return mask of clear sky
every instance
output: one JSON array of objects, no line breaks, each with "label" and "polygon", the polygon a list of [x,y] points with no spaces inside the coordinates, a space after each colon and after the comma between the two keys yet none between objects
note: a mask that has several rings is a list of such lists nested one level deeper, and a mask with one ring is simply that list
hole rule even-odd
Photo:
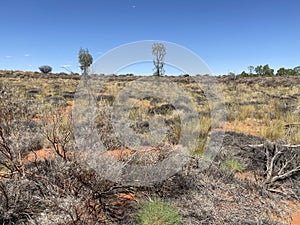
[{"label": "clear sky", "polygon": [[0,69],[15,69],[37,71],[39,66],[46,64],[52,66],[54,72],[63,71],[62,65],[68,66],[73,72],[79,72],[78,53],[80,47],[88,48],[95,60],[103,54],[113,48],[126,43],[143,40],[159,40],[172,42],[183,46],[191,50],[201,57],[209,66],[214,74],[227,74],[229,71],[239,73],[250,65],[268,64],[276,70],[280,67],[292,68],[300,64],[300,1],[296,0],[140,0],[8,0],[1,0],[0,9]]}]

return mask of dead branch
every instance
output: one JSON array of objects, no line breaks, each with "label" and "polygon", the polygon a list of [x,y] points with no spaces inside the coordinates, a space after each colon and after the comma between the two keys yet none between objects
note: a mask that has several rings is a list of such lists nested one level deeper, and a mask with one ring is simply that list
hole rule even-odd
[{"label": "dead branch", "polygon": [[51,144],[56,154],[65,160],[68,160],[68,149],[67,147],[70,142],[72,137],[71,124],[71,119],[68,115],[62,116],[64,115],[59,115],[58,112],[51,112],[50,116],[44,119],[44,127],[43,134],[46,138]]},{"label": "dead branch", "polygon": [[264,142],[266,143],[255,145],[248,145],[249,147],[254,148],[263,148],[266,158],[266,172],[265,170],[266,175],[265,179],[262,186],[271,185],[277,181],[286,179],[286,178],[290,177],[296,173],[300,171],[300,151],[296,152],[300,145],[292,145],[275,143],[269,142]]},{"label": "dead branch", "polygon": [[300,123],[291,123],[289,124],[285,124],[285,128],[289,128],[295,126],[300,126]]}]

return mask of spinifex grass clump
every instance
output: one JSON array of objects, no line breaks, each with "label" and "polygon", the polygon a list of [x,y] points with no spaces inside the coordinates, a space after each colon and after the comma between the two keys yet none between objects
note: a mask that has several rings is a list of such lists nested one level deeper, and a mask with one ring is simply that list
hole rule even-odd
[{"label": "spinifex grass clump", "polygon": [[270,122],[267,127],[262,128],[260,134],[263,137],[272,141],[274,141],[279,140],[284,138],[285,132],[284,125],[282,121],[278,120],[279,121]]},{"label": "spinifex grass clump", "polygon": [[169,204],[164,202],[157,198],[152,199],[154,200],[150,200],[143,203],[142,204],[140,209],[137,213],[137,220],[138,224],[143,225],[179,225],[181,220],[180,216],[178,212],[174,207]]},{"label": "spinifex grass clump", "polygon": [[211,129],[211,118],[207,116],[204,116],[200,118],[200,122],[199,137],[196,149],[195,150],[193,153],[195,154],[193,155],[202,155],[205,153],[205,149],[207,142],[207,141],[209,137],[209,133]]},{"label": "spinifex grass clump", "polygon": [[243,165],[237,160],[235,159],[227,159],[224,163],[225,168],[229,169],[232,172],[242,172],[244,168],[243,169]]}]

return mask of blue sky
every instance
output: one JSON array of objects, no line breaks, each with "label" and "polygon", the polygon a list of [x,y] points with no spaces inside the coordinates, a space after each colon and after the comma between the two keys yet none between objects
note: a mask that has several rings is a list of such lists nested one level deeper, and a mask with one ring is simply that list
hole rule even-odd
[{"label": "blue sky", "polygon": [[[175,0],[87,0],[83,1],[49,0],[2,0],[0,18],[0,69],[15,69],[37,71],[39,66],[46,64],[52,66],[54,72],[65,71],[60,66],[65,65],[75,72],[79,72],[77,55],[80,47],[88,48],[95,60],[113,48],[127,43],[144,40],[159,40],[172,42],[183,46],[191,50],[201,57],[209,66],[214,74],[227,74],[229,71],[239,73],[250,65],[268,64],[276,70],[280,67],[292,68],[300,64],[300,2],[293,0]],[[131,71],[138,73],[144,67],[140,65]]]}]

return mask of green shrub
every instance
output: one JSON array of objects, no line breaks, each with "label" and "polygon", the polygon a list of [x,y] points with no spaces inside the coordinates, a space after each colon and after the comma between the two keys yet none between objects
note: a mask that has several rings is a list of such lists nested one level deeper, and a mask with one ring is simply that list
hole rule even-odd
[{"label": "green shrub", "polygon": [[225,168],[226,168],[233,172],[242,172],[243,170],[243,166],[238,160],[234,159],[227,159],[224,163]]},{"label": "green shrub", "polygon": [[138,224],[143,225],[179,225],[181,220],[180,216],[175,208],[167,203],[166,203],[159,199],[155,198],[155,199],[147,201],[143,203],[142,203],[141,207],[137,213],[137,220]]}]

